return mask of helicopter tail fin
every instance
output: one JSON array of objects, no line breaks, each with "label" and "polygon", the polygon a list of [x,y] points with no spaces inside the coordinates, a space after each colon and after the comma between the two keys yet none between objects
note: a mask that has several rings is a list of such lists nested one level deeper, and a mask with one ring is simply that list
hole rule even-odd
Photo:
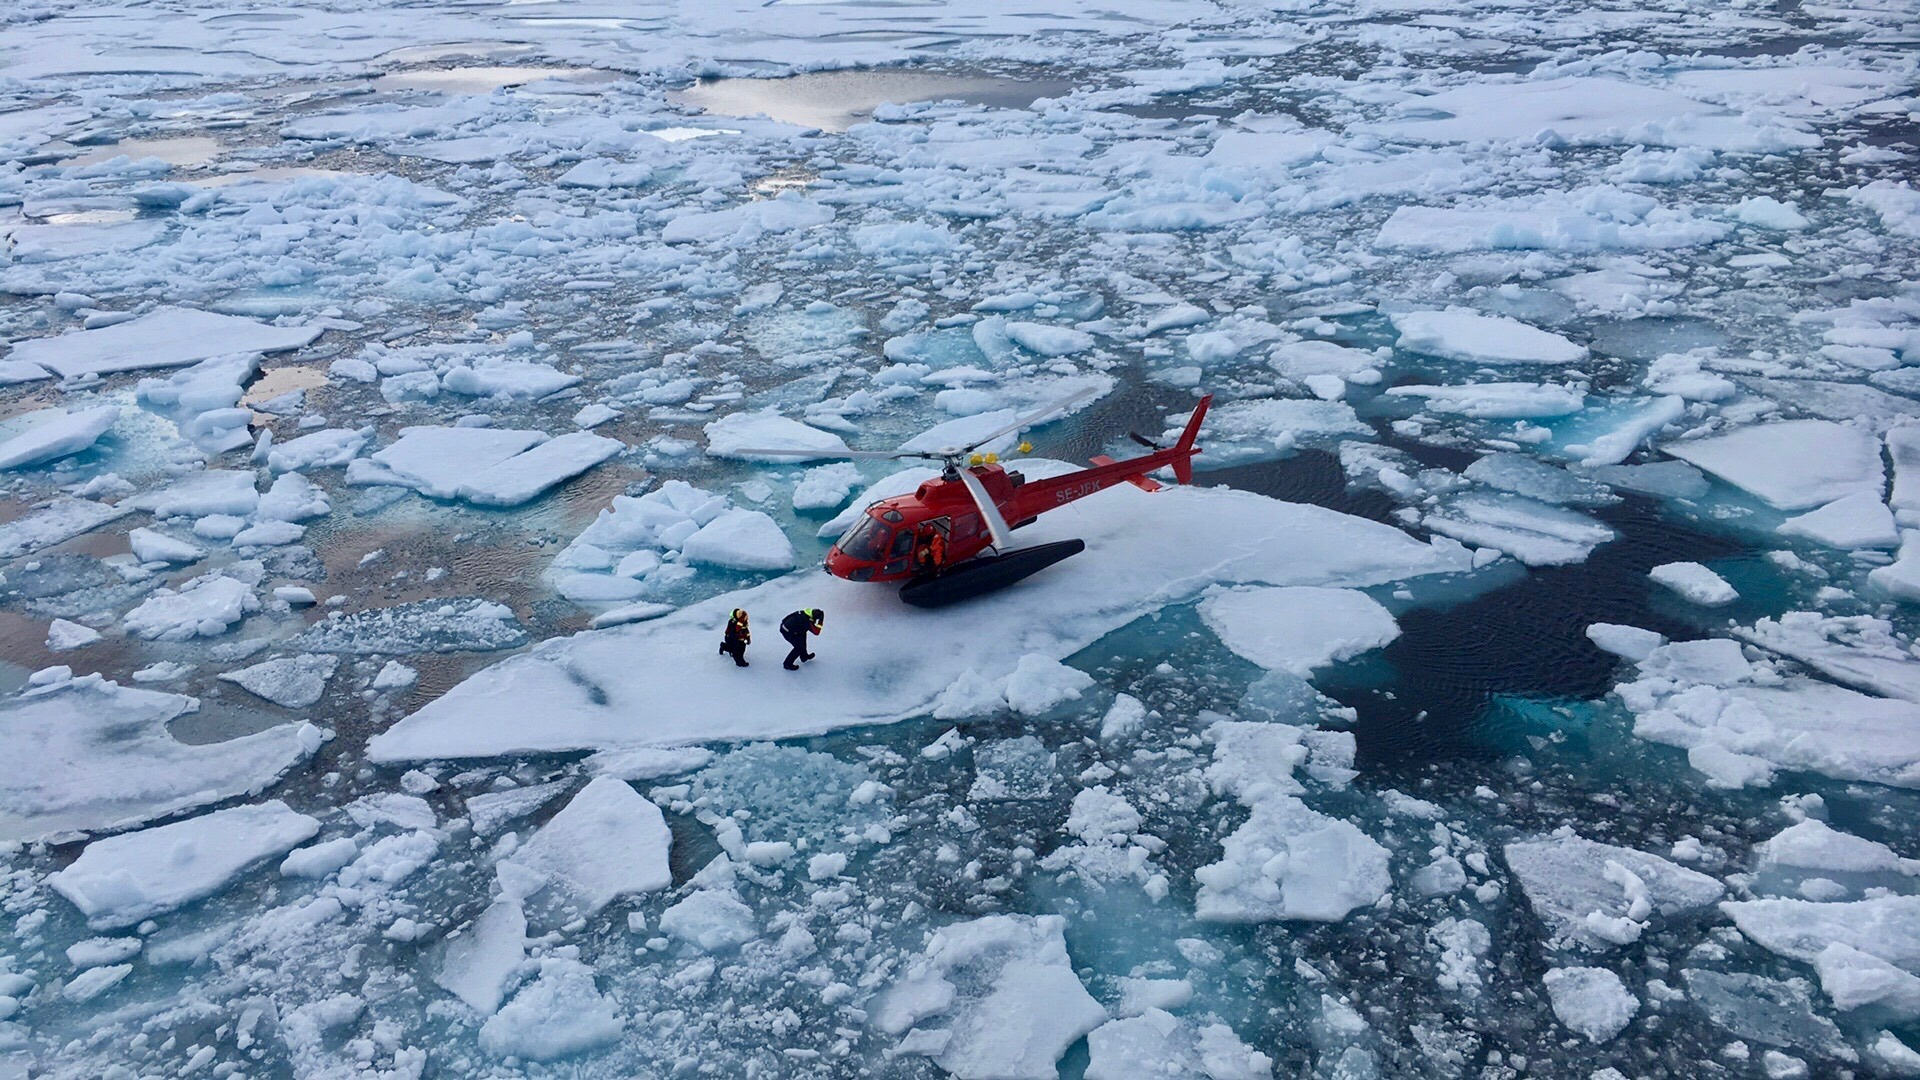
[{"label": "helicopter tail fin", "polygon": [[1196,445],[1198,433],[1212,400],[1212,394],[1202,396],[1174,448],[1177,455],[1171,464],[1177,481],[1182,484],[1191,484],[1193,479],[1192,457],[1202,452]]}]

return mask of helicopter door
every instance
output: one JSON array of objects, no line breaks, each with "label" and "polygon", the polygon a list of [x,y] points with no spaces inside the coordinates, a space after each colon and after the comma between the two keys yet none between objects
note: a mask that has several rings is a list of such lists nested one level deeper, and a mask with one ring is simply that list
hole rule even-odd
[{"label": "helicopter door", "polygon": [[882,570],[883,574],[891,575],[905,572],[911,567],[911,558],[916,540],[916,529],[912,527],[903,527],[896,532],[887,555],[888,560]]}]

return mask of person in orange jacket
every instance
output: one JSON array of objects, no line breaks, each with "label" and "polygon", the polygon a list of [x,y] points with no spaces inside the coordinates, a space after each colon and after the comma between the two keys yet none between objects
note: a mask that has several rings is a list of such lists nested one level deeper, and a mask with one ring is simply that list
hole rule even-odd
[{"label": "person in orange jacket", "polygon": [[737,666],[743,667],[750,666],[744,656],[745,650],[751,639],[747,612],[742,609],[734,609],[725,629],[719,653],[732,657]]}]

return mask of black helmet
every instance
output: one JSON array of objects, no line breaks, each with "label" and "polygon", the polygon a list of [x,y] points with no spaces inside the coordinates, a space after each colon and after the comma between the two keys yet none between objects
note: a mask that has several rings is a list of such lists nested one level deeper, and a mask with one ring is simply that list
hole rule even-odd
[{"label": "black helmet", "polygon": [[824,625],[824,610],[816,608],[809,610],[809,614],[813,622],[817,625]]}]

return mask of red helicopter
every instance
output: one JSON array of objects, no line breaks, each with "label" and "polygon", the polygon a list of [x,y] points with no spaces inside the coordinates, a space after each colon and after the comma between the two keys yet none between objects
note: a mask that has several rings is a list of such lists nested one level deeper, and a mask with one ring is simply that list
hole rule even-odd
[{"label": "red helicopter", "polygon": [[[1176,444],[1166,448],[1135,433],[1129,436],[1152,452],[1123,462],[1102,455],[1092,458],[1093,467],[1050,478],[1030,480],[998,463],[996,455],[976,453],[978,448],[1082,401],[1096,392],[1090,389],[1008,423],[966,445],[927,451],[848,451],[825,456],[859,459],[925,459],[943,462],[943,475],[923,482],[914,492],[874,502],[830,549],[824,563],[830,574],[855,582],[904,582],[901,599],[916,606],[937,607],[1009,585],[1085,549],[1084,541],[1076,539],[1014,549],[1010,532],[1033,522],[1041,514],[1125,481],[1150,492],[1162,487],[1146,474],[1169,465],[1179,483],[1192,483],[1192,458],[1203,451],[1194,443],[1213,396],[1202,396]],[[754,449],[742,453],[771,456],[822,456],[817,451]]]}]

